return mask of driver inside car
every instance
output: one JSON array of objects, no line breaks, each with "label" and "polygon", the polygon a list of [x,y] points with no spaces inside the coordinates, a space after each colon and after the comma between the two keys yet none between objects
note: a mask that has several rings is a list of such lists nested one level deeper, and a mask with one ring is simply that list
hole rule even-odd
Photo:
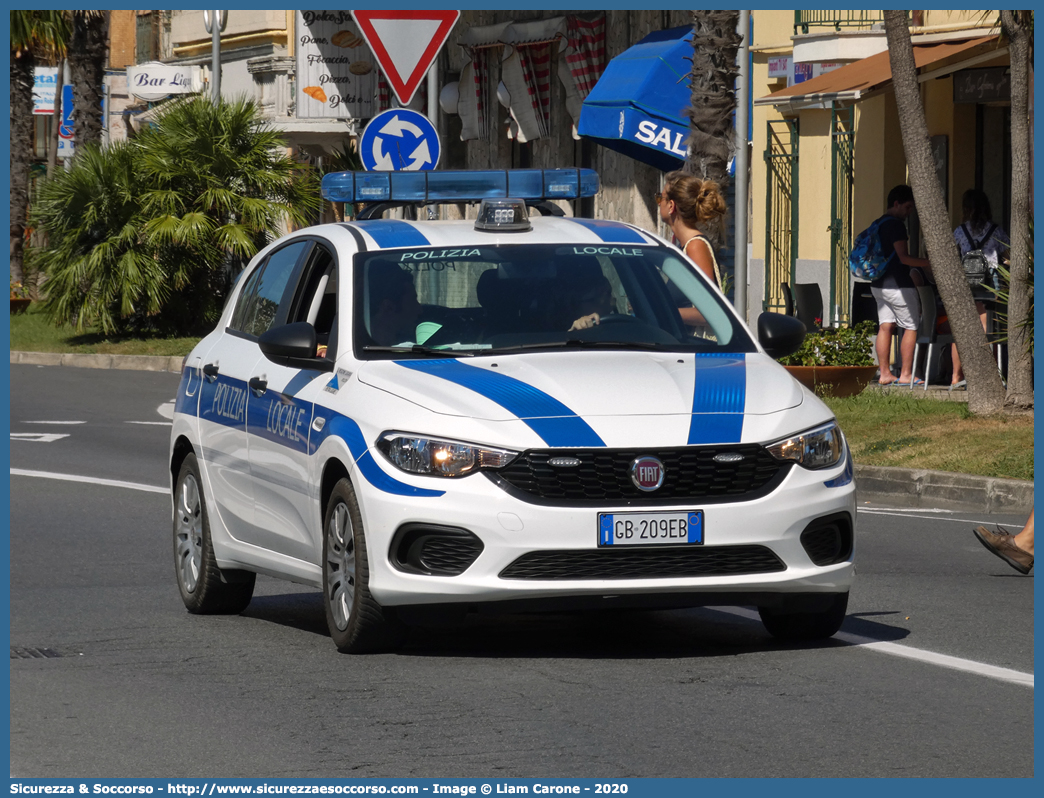
[{"label": "driver inside car", "polygon": [[569,331],[589,329],[600,324],[601,318],[614,313],[612,288],[608,280],[602,275],[597,275],[579,296],[575,307],[579,317],[575,319],[570,327]]}]

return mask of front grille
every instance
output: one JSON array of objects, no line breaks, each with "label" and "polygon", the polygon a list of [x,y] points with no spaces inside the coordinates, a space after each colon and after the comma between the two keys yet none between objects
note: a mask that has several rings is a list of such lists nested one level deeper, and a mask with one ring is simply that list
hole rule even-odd
[{"label": "front grille", "polygon": [[539,551],[523,554],[500,573],[501,579],[561,580],[626,579],[684,577],[705,577],[768,573],[786,570],[785,564],[768,548],[755,545],[735,546],[614,549]]},{"label": "front grille", "polygon": [[430,537],[422,540],[418,561],[423,568],[435,574],[456,575],[464,572],[474,561],[481,552],[483,547],[480,541],[476,538]]},{"label": "front grille", "polygon": [[[494,472],[485,472],[506,490],[523,500],[551,504],[600,503],[625,501],[629,503],[660,504],[667,502],[699,502],[703,504],[725,501],[750,500],[767,494],[780,483],[792,464],[774,460],[764,447],[756,444],[667,448],[653,450],[637,449],[531,450],[524,452],[509,465]],[[657,491],[642,492],[631,481],[630,466],[637,457],[650,455],[659,458],[664,466],[664,483]],[[553,457],[571,457],[580,461],[579,466],[553,467],[547,462]],[[726,455],[743,455],[738,462],[714,462],[715,456]]]}]

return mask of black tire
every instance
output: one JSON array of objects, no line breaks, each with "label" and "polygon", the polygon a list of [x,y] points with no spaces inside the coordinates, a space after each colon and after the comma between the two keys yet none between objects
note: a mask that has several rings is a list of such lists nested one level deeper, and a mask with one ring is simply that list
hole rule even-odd
[{"label": "black tire", "polygon": [[846,616],[849,595],[847,592],[826,597],[810,596],[801,598],[820,605],[818,608],[800,609],[793,607],[775,608],[767,607],[759,607],[759,613],[764,626],[771,635],[778,639],[791,642],[819,640],[831,637],[839,630]]},{"label": "black tire", "polygon": [[393,609],[382,607],[369,592],[369,560],[364,529],[357,499],[350,481],[344,477],[334,487],[324,515],[323,538],[323,580],[324,608],[329,631],[338,650],[343,653],[368,653],[390,650],[402,642],[404,628]]},{"label": "black tire", "polygon": [[252,572],[240,570],[223,570],[218,567],[214,555],[208,516],[197,459],[191,452],[183,461],[175,486],[173,528],[174,563],[179,590],[186,608],[193,614],[238,614],[248,605],[252,597],[256,575]]}]

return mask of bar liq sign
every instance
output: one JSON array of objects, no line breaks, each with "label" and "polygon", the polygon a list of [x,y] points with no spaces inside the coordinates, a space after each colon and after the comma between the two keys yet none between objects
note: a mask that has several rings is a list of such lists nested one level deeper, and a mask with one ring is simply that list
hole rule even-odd
[{"label": "bar liq sign", "polygon": [[201,67],[197,65],[170,65],[159,62],[150,62],[127,67],[127,84],[129,92],[143,101],[158,101],[172,94],[196,93],[201,91],[203,86],[202,82]]},{"label": "bar liq sign", "polygon": [[297,80],[296,105],[298,118],[370,118],[374,115],[378,68],[370,51],[348,11],[305,10],[296,12],[297,21],[296,28]]}]

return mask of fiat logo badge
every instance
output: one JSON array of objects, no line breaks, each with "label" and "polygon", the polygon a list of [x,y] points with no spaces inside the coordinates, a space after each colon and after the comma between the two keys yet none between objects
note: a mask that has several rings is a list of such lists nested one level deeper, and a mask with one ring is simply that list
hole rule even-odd
[{"label": "fiat logo badge", "polygon": [[632,482],[639,489],[647,492],[656,490],[662,486],[665,474],[664,467],[661,461],[655,457],[649,456],[636,458],[631,465],[630,472]]}]

